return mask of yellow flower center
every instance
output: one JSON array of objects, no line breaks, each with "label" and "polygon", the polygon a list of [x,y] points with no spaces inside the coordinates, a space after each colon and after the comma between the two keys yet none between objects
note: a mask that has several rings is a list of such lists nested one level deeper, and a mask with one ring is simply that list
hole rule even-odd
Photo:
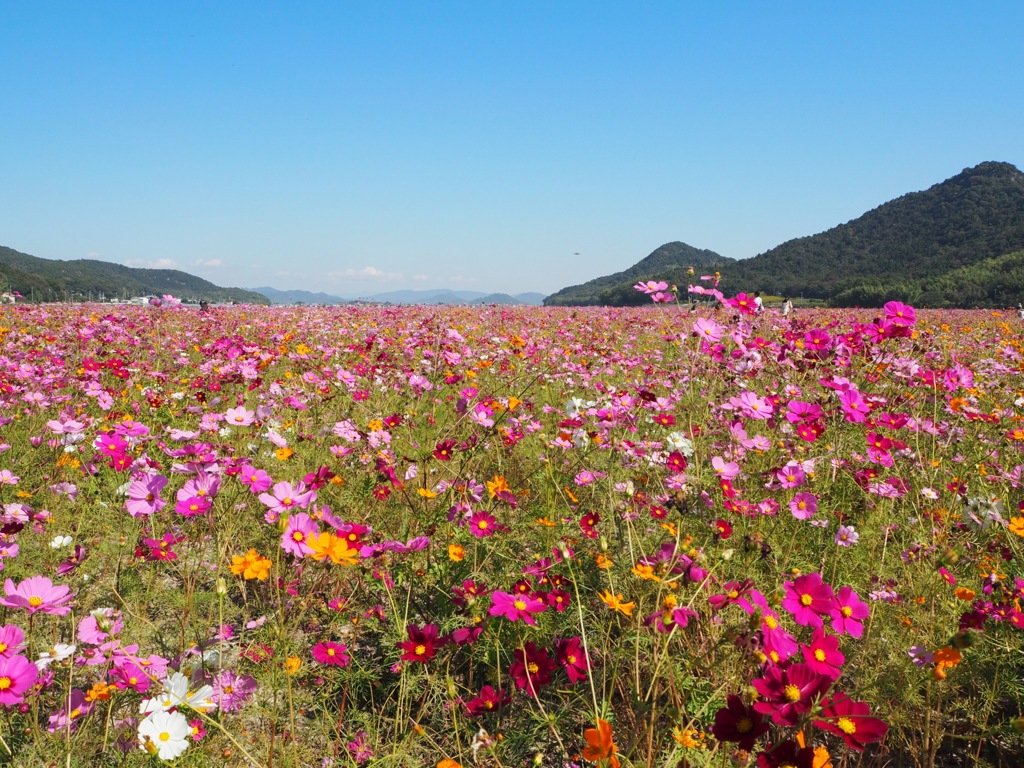
[{"label": "yellow flower center", "polygon": [[796,686],[791,684],[784,687],[784,696],[787,701],[792,702],[797,702],[800,698],[800,689]]},{"label": "yellow flower center", "polygon": [[851,735],[856,732],[856,724],[851,718],[842,717],[837,720],[837,726],[846,734]]},{"label": "yellow flower center", "polygon": [[539,671],[539,666],[535,662],[531,662],[526,666],[530,674],[537,674]]},{"label": "yellow flower center", "polygon": [[521,611],[527,608],[525,601],[521,600],[515,600],[513,604],[516,609]]},{"label": "yellow flower center", "polygon": [[575,665],[576,661],[576,657],[573,655],[569,655],[568,657],[567,655],[567,660],[570,665]]},{"label": "yellow flower center", "polygon": [[805,606],[810,606],[813,601],[813,597],[809,594],[801,595],[800,600],[801,605]]},{"label": "yellow flower center", "polygon": [[5,691],[12,687],[13,682],[9,676],[0,677],[0,691]]},{"label": "yellow flower center", "polygon": [[420,644],[415,647],[415,654],[419,656],[425,655],[427,649],[424,645]]},{"label": "yellow flower center", "polygon": [[9,646],[6,643],[0,642],[0,654],[6,652]]},{"label": "yellow flower center", "polygon": [[770,616],[766,616],[764,619],[765,624],[770,630],[774,630],[778,625],[778,624],[774,617]]},{"label": "yellow flower center", "polygon": [[736,725],[736,729],[739,733],[744,734],[749,732],[753,727],[753,723],[749,717],[743,717],[737,721]]},{"label": "yellow flower center", "polygon": [[169,740],[171,735],[167,732],[161,732],[158,737],[160,741],[165,742]]},{"label": "yellow flower center", "polygon": [[844,618],[849,618],[852,614],[852,608],[849,606],[844,606],[840,608],[840,612]]},{"label": "yellow flower center", "polygon": [[31,596],[28,598],[28,602],[31,607],[38,607],[42,605],[43,601],[41,597],[35,596]]},{"label": "yellow flower center", "polygon": [[814,656],[817,661],[821,662],[825,661],[826,656],[825,652],[821,649],[814,649]]},{"label": "yellow flower center", "polygon": [[739,595],[738,591],[734,590],[732,590],[727,595],[729,599],[733,599],[733,600],[737,599]]}]

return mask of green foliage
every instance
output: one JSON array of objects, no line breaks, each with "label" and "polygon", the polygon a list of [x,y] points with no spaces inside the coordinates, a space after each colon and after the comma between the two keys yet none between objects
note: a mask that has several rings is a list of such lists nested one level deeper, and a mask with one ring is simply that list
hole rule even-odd
[{"label": "green foliage", "polygon": [[109,298],[128,298],[134,296],[171,294],[184,300],[268,304],[268,299],[260,294],[237,288],[221,288],[208,281],[178,270],[132,268],[117,264],[87,259],[69,261],[42,259],[0,245],[0,289],[17,291],[30,300],[34,295],[35,301],[57,301],[71,299],[95,298],[102,294]]},{"label": "green foliage", "polygon": [[624,271],[589,281],[583,284],[565,288],[547,297],[543,304],[550,306],[591,305],[636,306],[649,303],[649,298],[634,291],[631,286],[638,281],[663,280],[686,286],[688,278],[687,269],[691,266],[698,270],[714,270],[734,267],[735,261],[709,250],[701,250],[680,242],[670,242],[660,247],[636,264]]},{"label": "green foliage", "polygon": [[884,204],[847,223],[815,235],[793,239],[750,259],[734,261],[678,243],[667,244],[628,270],[559,291],[546,299],[547,305],[574,304],[637,305],[650,300],[629,287],[638,280],[663,280],[683,286],[694,279],[686,275],[686,265],[722,270],[721,290],[727,295],[757,290],[777,295],[823,300],[834,306],[878,306],[893,299],[933,307],[1009,306],[1024,299],[1024,174],[1008,163],[984,162],[924,191],[904,195]]}]

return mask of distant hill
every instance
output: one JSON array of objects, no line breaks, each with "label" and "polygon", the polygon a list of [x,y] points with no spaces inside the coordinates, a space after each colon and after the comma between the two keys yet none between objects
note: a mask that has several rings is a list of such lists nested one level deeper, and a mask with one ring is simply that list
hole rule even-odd
[{"label": "distant hill", "polygon": [[514,295],[510,295],[505,293],[493,293],[475,300],[471,303],[485,305],[493,304],[502,305],[538,305],[542,304],[544,298],[544,294],[536,293],[526,293]]},{"label": "distant hill", "polygon": [[721,261],[709,261],[703,270],[718,269],[722,272],[721,290],[728,295],[759,290],[768,294],[821,299],[834,306],[877,306],[893,298],[932,307],[1006,306],[1024,300],[1024,277],[1017,279],[1024,243],[1024,173],[1008,163],[984,162],[924,191],[909,193],[884,204],[851,221],[815,235],[793,239],[753,258],[734,261],[678,243],[669,243],[625,271],[563,289],[544,300],[548,304],[634,304],[650,301],[630,287],[639,280],[663,280],[683,287],[688,281],[683,264],[702,270],[696,254],[709,254]]},{"label": "distant hill", "polygon": [[635,283],[650,280],[662,280],[685,287],[690,279],[687,274],[688,267],[692,266],[699,275],[701,271],[731,269],[738,262],[709,250],[701,250],[678,241],[664,244],[643,259],[624,271],[565,288],[544,299],[544,305],[623,305],[649,303],[650,299],[631,288]]},{"label": "distant hill", "polygon": [[1009,163],[984,162],[922,192],[909,193],[873,209],[854,220],[816,235],[791,240],[755,257],[741,261],[723,274],[722,288],[726,293],[759,289],[773,294],[825,299],[834,305],[847,306],[894,298],[940,305],[969,306],[974,301],[958,294],[955,285],[945,294],[928,287],[957,270],[963,279],[972,266],[1024,249],[1024,174]]},{"label": "distant hill", "polygon": [[251,290],[264,296],[275,304],[316,304],[325,305],[346,304],[349,300],[342,297],[320,292],[315,293],[302,290],[280,290],[270,287],[258,287]]},{"label": "distant hill", "polygon": [[207,300],[212,302],[269,303],[264,296],[237,288],[222,288],[208,281],[178,270],[133,268],[117,264],[94,260],[49,260],[22,253],[7,247],[0,246],[0,288],[16,291],[24,295],[28,300],[45,301],[96,299],[103,295],[107,298],[128,298],[134,296],[171,294],[183,300]]}]

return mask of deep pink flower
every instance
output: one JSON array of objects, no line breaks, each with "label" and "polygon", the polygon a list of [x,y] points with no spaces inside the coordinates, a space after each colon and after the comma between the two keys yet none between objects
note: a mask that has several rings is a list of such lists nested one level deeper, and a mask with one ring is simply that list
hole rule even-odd
[{"label": "deep pink flower", "polygon": [[831,614],[833,607],[834,593],[832,587],[823,583],[821,576],[817,572],[800,576],[794,581],[785,583],[785,597],[781,606],[792,614],[796,623],[816,628],[823,625],[823,616]]},{"label": "deep pink flower", "polygon": [[576,683],[587,679],[587,672],[590,668],[590,663],[580,637],[574,637],[557,641],[555,647],[557,660],[565,669],[571,683]]},{"label": "deep pink flower", "polygon": [[863,702],[854,702],[844,693],[839,693],[825,701],[819,718],[813,721],[814,726],[840,736],[849,747],[857,751],[863,751],[866,744],[879,741],[887,734],[888,726],[883,720],[870,717],[868,704]]},{"label": "deep pink flower", "polygon": [[495,518],[486,511],[478,511],[473,514],[468,522],[469,532],[476,537],[488,537],[494,534],[497,529],[497,522]]},{"label": "deep pink flower", "polygon": [[0,604],[15,608],[25,608],[30,615],[39,612],[55,615],[65,615],[71,611],[70,602],[72,598],[69,587],[62,585],[55,586],[49,578],[41,576],[26,577],[18,586],[11,579],[7,579],[4,586],[6,597],[0,597]]},{"label": "deep pink flower", "polygon": [[837,637],[832,635],[826,636],[822,628],[817,628],[810,645],[801,645],[803,656],[807,665],[814,671],[820,674],[825,675],[834,680],[840,676],[841,668],[845,661],[845,657],[839,650],[839,642]]},{"label": "deep pink flower", "polygon": [[754,709],[763,714],[769,715],[777,725],[795,726],[800,716],[811,708],[819,696],[825,692],[832,682],[828,677],[818,674],[805,664],[795,664],[787,668],[772,666],[767,667],[763,677],[752,680],[751,684],[765,700],[754,703]]},{"label": "deep pink flower", "polygon": [[916,311],[912,306],[896,301],[890,301],[884,305],[885,318],[894,325],[911,326],[916,323]]},{"label": "deep pink flower", "polygon": [[814,494],[805,492],[795,494],[789,505],[792,514],[796,519],[805,520],[813,516],[817,511],[817,498]]},{"label": "deep pink flower", "polygon": [[532,595],[518,594],[513,595],[502,591],[496,591],[491,595],[492,603],[488,613],[493,616],[503,616],[511,621],[521,620],[530,625],[537,625],[532,614],[542,613],[548,606],[544,600]]},{"label": "deep pink flower", "polygon": [[347,647],[343,644],[327,641],[313,646],[311,653],[314,659],[318,662],[325,665],[345,667],[349,664],[350,658],[347,653]]},{"label": "deep pink flower", "polygon": [[16,655],[9,657],[0,657],[0,705],[10,706],[22,703],[24,699],[22,694],[31,688],[38,676],[38,668],[24,656]]},{"label": "deep pink flower", "polygon": [[871,609],[861,600],[852,587],[843,586],[832,600],[830,611],[832,618],[832,628],[839,633],[845,633],[856,638],[862,637],[863,632],[862,620],[868,617]]},{"label": "deep pink flower", "polygon": [[0,657],[9,658],[19,653],[23,648],[25,637],[23,630],[16,625],[4,625],[0,627]]},{"label": "deep pink flower", "polygon": [[213,693],[211,698],[221,711],[230,712],[240,709],[257,689],[257,681],[253,677],[244,674],[240,675],[228,668],[218,673],[213,682]]}]

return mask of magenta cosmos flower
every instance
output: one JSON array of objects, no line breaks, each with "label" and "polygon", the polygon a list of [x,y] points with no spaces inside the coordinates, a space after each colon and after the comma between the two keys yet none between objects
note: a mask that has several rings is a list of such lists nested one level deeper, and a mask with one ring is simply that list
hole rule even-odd
[{"label": "magenta cosmos flower", "polygon": [[65,615],[71,611],[70,602],[72,598],[69,587],[62,585],[55,586],[49,578],[41,576],[35,576],[24,579],[18,586],[11,579],[7,579],[4,586],[6,597],[0,597],[0,604],[15,608],[25,608],[30,615],[39,612],[55,615]]},{"label": "magenta cosmos flower", "polygon": [[131,516],[136,517],[148,516],[161,510],[167,502],[160,497],[160,493],[169,480],[165,476],[154,473],[146,473],[134,477],[127,490],[127,499],[124,506]]},{"label": "magenta cosmos flower", "polygon": [[781,606],[792,614],[797,624],[815,628],[823,626],[823,616],[831,614],[833,609],[834,593],[832,587],[823,583],[820,574],[812,573],[798,577],[795,581],[785,583],[785,597]]},{"label": "magenta cosmos flower", "polygon": [[17,655],[10,657],[0,657],[0,705],[8,706],[20,704],[24,701],[22,694],[33,686],[39,673],[37,667],[23,656]]},{"label": "magenta cosmos flower", "polygon": [[810,710],[817,698],[827,690],[832,682],[828,677],[816,673],[807,664],[795,664],[785,669],[771,665],[766,669],[764,677],[752,680],[751,684],[765,700],[754,703],[753,707],[756,711],[770,716],[777,725],[794,726],[802,714]]},{"label": "magenta cosmos flower", "polygon": [[347,653],[347,648],[344,644],[328,641],[313,646],[311,650],[311,654],[316,661],[325,665],[345,667],[349,664],[350,658]]},{"label": "magenta cosmos flower", "polygon": [[299,513],[290,516],[287,521],[286,527],[281,540],[281,545],[284,550],[300,558],[312,553],[313,549],[308,543],[310,538],[319,534],[318,526],[307,513]]},{"label": "magenta cosmos flower", "polygon": [[844,586],[833,599],[830,611],[832,618],[832,628],[839,633],[846,633],[855,638],[860,638],[863,633],[863,627],[862,620],[868,617],[871,609],[861,600],[852,587]]},{"label": "magenta cosmos flower", "polygon": [[548,606],[545,601],[530,595],[515,595],[500,591],[495,591],[492,595],[492,605],[489,610],[489,614],[493,616],[503,616],[512,621],[521,620],[528,624],[536,626],[536,622],[532,615],[543,612]]},{"label": "magenta cosmos flower", "polygon": [[879,741],[885,736],[889,726],[883,721],[869,716],[869,705],[863,702],[854,702],[844,693],[840,693],[825,702],[819,719],[814,720],[814,726],[840,736],[850,748],[862,752],[866,744]]},{"label": "magenta cosmos flower", "polygon": [[837,636],[825,636],[823,628],[819,628],[815,632],[811,645],[801,645],[802,652],[806,663],[811,669],[819,674],[825,675],[834,680],[840,676],[841,668],[845,661],[845,657],[839,650],[839,642]]}]

